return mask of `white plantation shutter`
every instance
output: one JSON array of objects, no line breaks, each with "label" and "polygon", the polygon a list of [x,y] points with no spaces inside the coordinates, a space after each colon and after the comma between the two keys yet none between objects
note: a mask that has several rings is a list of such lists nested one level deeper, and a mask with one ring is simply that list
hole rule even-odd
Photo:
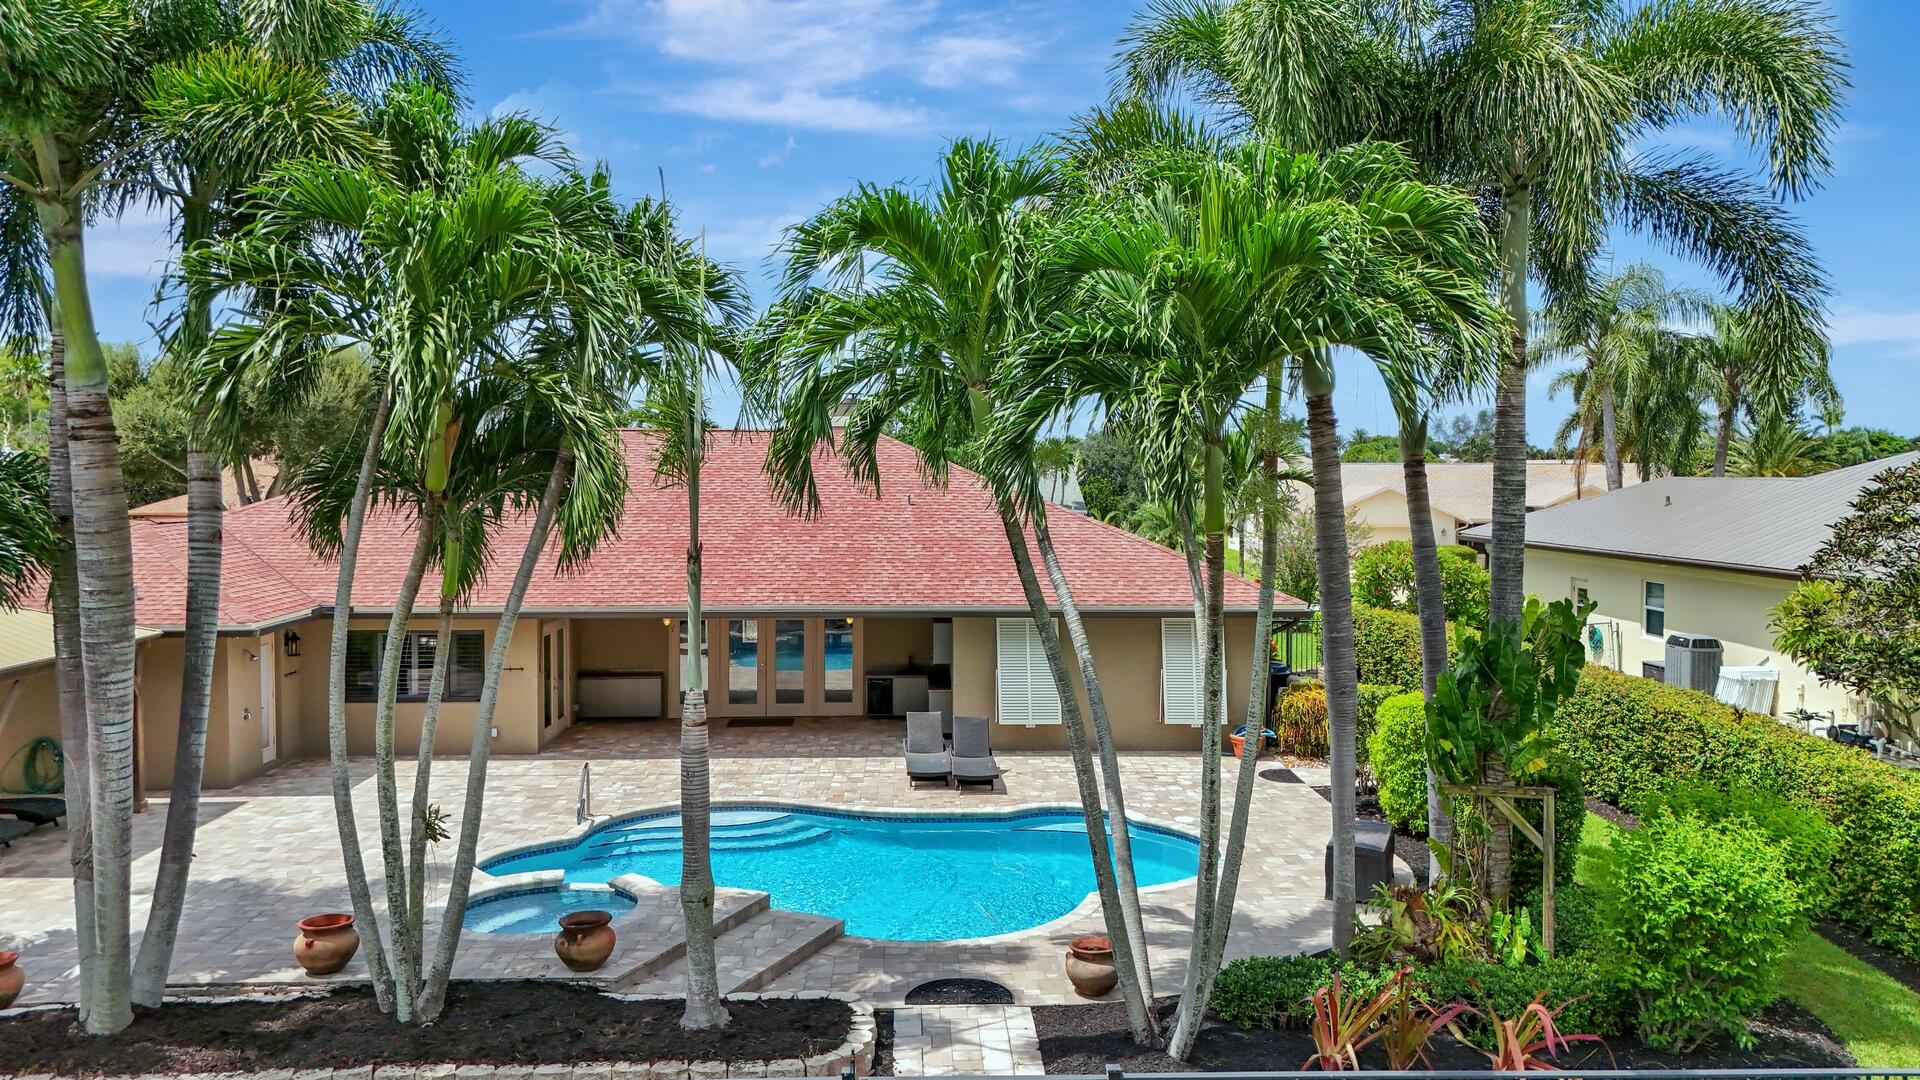
[{"label": "white plantation shutter", "polygon": [[[1204,647],[1197,639],[1194,619],[1162,619],[1162,687],[1164,723],[1199,727],[1203,723],[1204,671]],[[1225,699],[1225,681],[1222,677],[1222,718],[1226,718]]]},{"label": "white plantation shutter", "polygon": [[996,715],[1000,724],[1057,725],[1062,722],[1061,703],[1039,633],[1029,618],[997,619]]}]

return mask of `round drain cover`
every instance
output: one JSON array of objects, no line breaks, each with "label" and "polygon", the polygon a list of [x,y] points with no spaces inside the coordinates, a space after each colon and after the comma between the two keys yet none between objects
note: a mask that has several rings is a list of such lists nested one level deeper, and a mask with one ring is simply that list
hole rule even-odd
[{"label": "round drain cover", "polygon": [[1257,775],[1262,779],[1277,782],[1298,784],[1304,781],[1290,769],[1282,767],[1263,769]]},{"label": "round drain cover", "polygon": [[1009,1005],[1014,1003],[1013,993],[1006,987],[990,980],[957,978],[935,980],[921,984],[909,991],[905,1000],[910,1005]]}]

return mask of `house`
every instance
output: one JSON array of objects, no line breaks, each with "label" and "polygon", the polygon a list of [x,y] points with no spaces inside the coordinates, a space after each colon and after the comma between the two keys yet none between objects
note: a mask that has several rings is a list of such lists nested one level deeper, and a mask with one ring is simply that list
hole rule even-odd
[{"label": "house", "polygon": [[[793,716],[857,718],[927,708],[993,718],[996,748],[1062,748],[1061,711],[991,498],[978,477],[955,468],[942,488],[919,473],[911,447],[888,439],[880,444],[878,498],[823,454],[818,471],[823,508],[812,518],[791,517],[773,500],[763,471],[765,432],[714,434],[701,485],[709,707],[716,723]],[[655,485],[650,438],[630,431],[624,435],[631,485],[620,527],[582,568],[562,575],[549,557],[534,576],[509,649],[492,736],[496,754],[537,754],[577,719],[604,717],[656,724],[676,717],[688,641],[685,626],[686,493]],[[209,787],[231,786],[286,759],[326,753],[327,675],[336,564],[309,551],[281,497],[238,508],[225,516],[223,581],[205,776]],[[1183,556],[1085,516],[1061,512],[1052,519],[1056,548],[1083,611],[1119,747],[1126,749],[1197,748],[1198,689],[1189,577]],[[147,519],[134,524],[137,618],[165,635],[148,645],[143,678],[157,705],[148,710],[145,773],[149,786],[164,786],[172,768],[173,729],[178,680],[185,587],[185,522]],[[413,541],[408,519],[378,511],[369,516],[357,565],[346,663],[349,752],[371,753],[377,657]],[[523,519],[503,525],[486,579],[455,621],[450,684],[434,744],[439,753],[465,752],[499,610],[529,524]],[[408,629],[397,718],[399,752],[415,753],[435,638],[430,584]],[[1240,723],[1251,667],[1256,586],[1234,576],[1228,581],[1228,715]],[[1282,613],[1300,613],[1305,605],[1282,596]]]},{"label": "house", "polygon": [[[1599,630],[1594,660],[1624,671],[1656,677],[1663,675],[1666,636],[1675,634],[1713,637],[1724,643],[1723,664],[1779,669],[1773,712],[1803,709],[1833,713],[1838,720],[1858,719],[1864,703],[1843,689],[1825,684],[1774,647],[1769,614],[1797,584],[1801,571],[1863,488],[1884,470],[1920,459],[1916,452],[1804,477],[1671,477],[1531,513],[1527,516],[1525,589],[1544,598],[1585,597],[1598,605],[1589,622]],[[1463,535],[1464,542],[1484,547],[1491,531],[1478,526]]]},{"label": "house", "polygon": [[[1346,462],[1341,465],[1344,502],[1351,519],[1369,529],[1369,543],[1411,540],[1403,464],[1396,462]],[[1443,545],[1458,543],[1459,531],[1492,521],[1492,463],[1429,460],[1427,467],[1430,504],[1436,542]],[[1606,493],[1604,467],[1598,463],[1557,460],[1532,460],[1527,463],[1527,509],[1552,507]],[[1304,484],[1291,484],[1299,506],[1311,507],[1312,489]],[[1637,470],[1629,466],[1624,476],[1628,486],[1638,482]]]},{"label": "house", "polygon": [[[229,467],[223,468],[221,476],[223,505],[228,511],[277,493],[279,466],[271,459],[255,458],[248,462],[244,473]],[[134,519],[184,520],[188,513],[188,496],[183,494],[131,508],[128,515]]]}]

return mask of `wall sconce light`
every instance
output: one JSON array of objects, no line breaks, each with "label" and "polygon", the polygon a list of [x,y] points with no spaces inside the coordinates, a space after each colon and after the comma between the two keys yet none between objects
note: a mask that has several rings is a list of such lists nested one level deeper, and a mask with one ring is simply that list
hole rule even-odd
[{"label": "wall sconce light", "polygon": [[243,647],[240,651],[249,662],[258,662],[259,658],[256,653]]},{"label": "wall sconce light", "polygon": [[284,655],[288,657],[299,657],[301,636],[293,630],[289,629],[283,635],[282,642]]}]

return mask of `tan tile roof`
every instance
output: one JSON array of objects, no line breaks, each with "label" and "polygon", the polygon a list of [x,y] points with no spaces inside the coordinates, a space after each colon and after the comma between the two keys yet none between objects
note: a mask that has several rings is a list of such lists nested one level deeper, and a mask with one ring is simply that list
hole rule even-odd
[{"label": "tan tile roof", "polygon": [[[1468,524],[1484,523],[1492,519],[1492,464],[1477,462],[1428,462],[1427,470],[1432,507]],[[1586,463],[1580,484],[1575,482],[1576,463],[1564,460],[1532,460],[1527,463],[1527,505],[1530,510],[1606,493],[1604,465],[1596,462]],[[1404,468],[1400,462],[1349,462],[1341,464],[1343,497],[1349,509],[1369,497],[1389,490],[1404,499]],[[1637,469],[1629,462],[1625,470],[1626,486],[1638,484]],[[1311,489],[1303,485],[1294,485],[1303,505],[1310,504]]]},{"label": "tan tile roof", "polygon": [[[53,617],[45,612],[28,609],[0,610],[0,677],[27,672],[54,660]],[[136,640],[144,640],[158,635],[159,631],[136,626]]]}]

